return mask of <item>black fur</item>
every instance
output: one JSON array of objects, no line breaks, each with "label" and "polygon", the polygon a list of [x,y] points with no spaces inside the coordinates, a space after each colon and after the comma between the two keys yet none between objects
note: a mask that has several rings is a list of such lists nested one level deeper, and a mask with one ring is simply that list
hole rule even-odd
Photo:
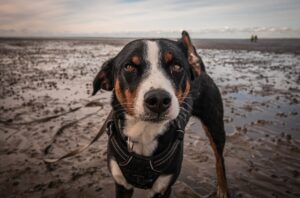
[{"label": "black fur", "polygon": [[[218,176],[218,184],[222,189],[223,197],[228,194],[223,155],[223,151],[225,142],[225,133],[223,119],[223,108],[222,99],[219,91],[214,82],[205,71],[205,67],[200,57],[197,53],[194,47],[185,42],[184,37],[188,37],[189,42],[190,40],[187,32],[183,32],[183,38],[177,41],[162,39],[157,39],[161,52],[160,62],[166,75],[175,87],[177,91],[185,91],[186,82],[191,83],[191,88],[189,96],[193,98],[193,108],[192,115],[200,119],[205,128],[207,128],[207,134],[210,140],[212,147],[217,149],[214,150],[216,157],[216,164]],[[117,56],[104,63],[101,70],[96,77],[93,84],[94,86],[93,96],[99,89],[112,90],[116,81],[120,81],[120,88],[123,93],[127,90],[134,91],[138,86],[141,81],[147,74],[149,64],[146,60],[145,55],[146,46],[143,40],[136,40],[126,45]],[[118,99],[114,89],[112,99],[113,112],[117,112],[118,119],[124,121],[126,109]],[[156,154],[162,151],[168,145],[168,141],[172,138],[172,134],[164,133],[158,140],[158,146],[154,152]],[[199,58],[200,76],[195,69],[189,62],[189,58],[188,47],[193,50],[194,55]],[[116,189],[117,197],[131,197],[133,191],[127,190],[116,183]],[[180,172],[180,165],[178,170],[174,171],[174,178],[168,187],[164,195],[155,195],[155,197],[169,197],[171,193],[171,187],[174,183]],[[180,74],[174,74],[170,69],[173,65],[180,65],[183,69]],[[172,52],[174,56],[171,62],[166,62],[163,57],[164,52]],[[131,61],[132,55],[138,55],[141,59],[141,63],[135,66]],[[130,64],[136,68],[136,73],[128,73],[123,69]]]}]

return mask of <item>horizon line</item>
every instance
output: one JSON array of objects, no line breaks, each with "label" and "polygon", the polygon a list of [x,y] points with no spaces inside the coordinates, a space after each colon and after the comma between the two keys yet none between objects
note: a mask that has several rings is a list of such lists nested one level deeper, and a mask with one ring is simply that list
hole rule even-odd
[{"label": "horizon line", "polygon": [[[0,39],[90,39],[117,39],[137,39],[158,38],[175,39],[179,39],[182,37],[178,36],[179,37],[171,36],[168,37],[164,36],[155,36],[151,37],[145,36],[99,36],[82,36],[84,35],[76,36],[71,35],[59,36],[42,36],[44,35],[38,36],[1,36],[0,34]],[[250,37],[194,37],[190,39],[220,39],[233,40],[238,39],[243,40],[247,40],[251,38],[251,35],[248,36]],[[257,37],[260,39],[300,39],[300,37]]]}]

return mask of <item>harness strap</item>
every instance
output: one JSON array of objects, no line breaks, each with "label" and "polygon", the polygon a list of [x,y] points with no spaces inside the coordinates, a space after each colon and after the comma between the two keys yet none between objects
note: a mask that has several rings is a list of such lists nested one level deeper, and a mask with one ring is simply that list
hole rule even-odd
[{"label": "harness strap", "polygon": [[153,171],[160,173],[166,168],[175,155],[176,155],[180,145],[182,144],[184,135],[184,130],[180,129],[176,129],[177,135],[175,141],[168,147],[165,150],[165,151],[157,155],[149,157],[142,156],[129,151],[128,152],[128,147],[124,144],[125,140],[121,136],[115,121],[109,121],[107,127],[107,133],[109,137],[109,143],[113,152],[114,152],[114,156],[118,162],[119,166],[125,166],[129,164],[132,159],[142,160],[147,162]]},{"label": "harness strap", "polygon": [[121,149],[116,140],[113,136],[111,140],[112,145],[115,149],[115,150],[120,157],[124,160],[128,160],[129,158],[129,156]]},{"label": "harness strap", "polygon": [[159,166],[169,159],[170,158],[171,158],[173,154],[174,154],[177,149],[178,145],[182,142],[180,140],[176,140],[174,144],[172,146],[170,150],[161,158],[156,159],[152,160],[153,162],[152,164],[155,166]]}]

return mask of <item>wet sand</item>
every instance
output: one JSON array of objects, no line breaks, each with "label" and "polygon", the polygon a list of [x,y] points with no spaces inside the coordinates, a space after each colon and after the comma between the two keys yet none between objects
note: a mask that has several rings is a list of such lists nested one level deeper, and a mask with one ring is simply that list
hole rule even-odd
[{"label": "wet sand", "polygon": [[[110,110],[110,92],[102,92],[91,98],[91,83],[94,76],[104,61],[116,54],[128,40],[73,40],[44,40],[0,39],[0,71],[1,79],[0,102],[0,197],[111,197],[114,193],[114,185],[106,166],[106,135],[104,135],[87,150],[76,156],[52,165],[46,165],[42,160],[45,156],[43,152],[54,136],[58,134],[52,146],[48,151],[47,157],[56,157],[88,143],[96,134]],[[299,103],[300,63],[299,47],[291,44],[278,41],[266,45],[261,41],[256,45],[265,46],[265,50],[256,48],[249,44],[230,43],[224,46],[219,40],[209,41],[198,40],[196,44],[198,51],[206,64],[207,70],[219,87],[222,94],[225,111],[224,119],[227,135],[227,140],[224,154],[230,191],[232,197],[300,197],[300,132],[300,107]],[[180,177],[173,190],[173,197],[202,197],[216,190],[215,158],[199,122],[195,119],[190,120],[185,138],[185,152],[183,168]],[[134,197],[144,196],[145,192],[139,189]]]}]

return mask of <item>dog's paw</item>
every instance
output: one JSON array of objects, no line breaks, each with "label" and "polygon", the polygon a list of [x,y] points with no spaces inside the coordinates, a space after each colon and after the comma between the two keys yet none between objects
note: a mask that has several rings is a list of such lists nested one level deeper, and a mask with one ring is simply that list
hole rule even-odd
[{"label": "dog's paw", "polygon": [[162,195],[159,193],[157,193],[151,190],[150,190],[148,194],[147,193],[147,198],[154,198],[159,197]]}]

